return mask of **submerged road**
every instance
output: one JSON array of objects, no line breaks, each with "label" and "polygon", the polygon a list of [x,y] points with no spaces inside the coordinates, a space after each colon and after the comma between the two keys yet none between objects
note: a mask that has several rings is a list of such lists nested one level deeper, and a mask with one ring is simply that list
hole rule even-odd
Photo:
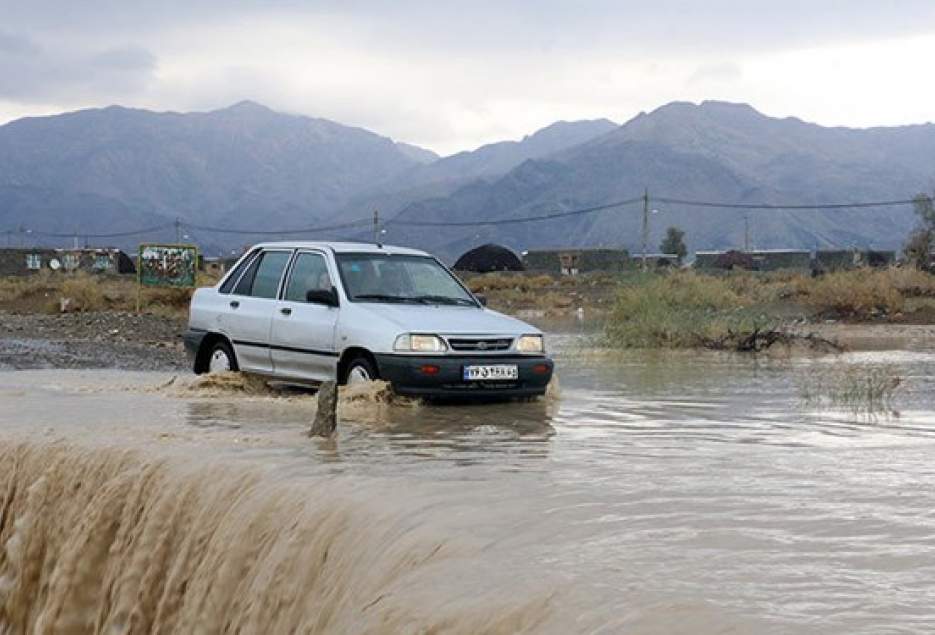
[{"label": "submerged road", "polygon": [[[935,352],[884,352],[787,359],[692,353],[646,353],[614,357],[576,349],[574,341],[558,338],[561,397],[539,403],[444,407],[389,401],[377,393],[343,397],[337,437],[324,442],[305,438],[315,400],[300,394],[272,394],[235,380],[205,383],[164,372],[33,370],[0,372],[0,467],[10,510],[0,527],[7,555],[1,559],[0,621],[25,628],[50,622],[98,632],[136,622],[158,631],[237,627],[262,631],[373,632],[437,627],[455,632],[624,632],[647,633],[794,632],[849,633],[935,631],[935,467]],[[849,389],[890,380],[899,386],[878,403],[840,397]],[[49,583],[50,594],[34,593],[41,583]]]}]

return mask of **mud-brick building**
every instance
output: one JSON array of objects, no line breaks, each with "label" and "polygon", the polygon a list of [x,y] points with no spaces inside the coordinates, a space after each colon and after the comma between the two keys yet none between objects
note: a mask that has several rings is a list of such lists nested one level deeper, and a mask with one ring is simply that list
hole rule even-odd
[{"label": "mud-brick building", "polygon": [[29,275],[43,270],[68,272],[83,271],[90,273],[132,274],[136,272],[132,259],[119,249],[107,248],[63,249],[35,248],[0,248],[0,276]]},{"label": "mud-brick building", "polygon": [[563,275],[577,275],[581,273],[598,272],[617,272],[622,271],[631,266],[631,261],[628,251],[622,249],[586,248],[576,249],[530,250],[523,253],[523,264],[527,271],[531,271]]},{"label": "mud-brick building", "polygon": [[746,252],[752,260],[754,269],[758,271],[767,271],[788,270],[811,271],[811,252],[807,250],[783,249],[768,250],[750,251]]},{"label": "mud-brick building", "polygon": [[852,250],[818,250],[815,255],[814,264],[814,269],[819,272],[829,272],[867,267],[882,268],[894,264],[896,260],[896,255],[894,251],[876,250]]},{"label": "mud-brick building", "polygon": [[48,263],[57,256],[56,250],[52,249],[1,248],[0,253],[0,276],[27,275],[48,267]]},{"label": "mud-brick building", "polygon": [[699,269],[721,269],[740,268],[758,271],[794,270],[806,272],[811,270],[812,263],[811,252],[806,250],[782,249],[760,250],[743,252],[739,251],[699,251],[695,253],[694,268]]},{"label": "mud-brick building", "polygon": [[696,251],[693,263],[694,269],[703,269],[707,270],[714,269],[719,269],[724,267],[724,258],[727,252],[719,250],[707,250],[703,251]]}]

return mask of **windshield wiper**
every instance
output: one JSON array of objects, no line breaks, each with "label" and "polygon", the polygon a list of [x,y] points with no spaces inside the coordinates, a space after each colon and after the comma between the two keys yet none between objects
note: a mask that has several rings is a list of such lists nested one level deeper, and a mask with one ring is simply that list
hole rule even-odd
[{"label": "windshield wiper", "polygon": [[421,295],[414,297],[415,300],[428,304],[436,303],[441,304],[463,305],[470,306],[476,306],[474,302],[465,298],[440,295]]},{"label": "windshield wiper", "polygon": [[409,303],[420,301],[416,298],[403,296],[399,296],[383,294],[361,294],[353,296],[355,300],[371,300],[387,302]]}]

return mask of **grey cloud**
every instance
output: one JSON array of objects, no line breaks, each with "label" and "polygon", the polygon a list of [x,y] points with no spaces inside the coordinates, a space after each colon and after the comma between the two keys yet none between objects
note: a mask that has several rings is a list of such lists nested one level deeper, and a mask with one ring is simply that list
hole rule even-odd
[{"label": "grey cloud", "polygon": [[150,72],[154,70],[156,65],[156,57],[146,49],[134,46],[128,46],[104,51],[93,56],[90,61],[93,66],[103,69],[108,69],[118,71]]},{"label": "grey cloud", "polygon": [[38,48],[31,40],[23,36],[0,31],[0,54],[7,55],[24,55],[37,52]]},{"label": "grey cloud", "polygon": [[134,46],[107,48],[100,50],[86,50],[73,46],[60,45],[54,48],[44,46],[23,36],[0,35],[0,98],[23,103],[54,101],[72,102],[76,99],[100,99],[102,95],[112,99],[132,94],[144,87],[154,77],[156,58],[150,51]]},{"label": "grey cloud", "polygon": [[723,62],[721,63],[703,64],[694,71],[688,80],[688,84],[692,85],[703,84],[711,82],[725,83],[737,81],[743,79],[743,73],[742,68],[738,64],[730,62]]}]

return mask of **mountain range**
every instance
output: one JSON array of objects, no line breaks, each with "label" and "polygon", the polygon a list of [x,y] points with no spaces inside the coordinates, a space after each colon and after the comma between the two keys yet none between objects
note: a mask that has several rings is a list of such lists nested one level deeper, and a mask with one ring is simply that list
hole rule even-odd
[{"label": "mountain range", "polygon": [[[205,113],[159,113],[116,106],[14,121],[0,127],[0,230],[12,241],[68,242],[67,235],[122,233],[153,226],[168,227],[140,236],[87,239],[129,247],[140,240],[168,240],[174,237],[173,221],[180,219],[187,234],[210,254],[223,253],[270,236],[226,233],[233,229],[265,231],[333,225],[370,217],[377,209],[385,223],[385,241],[433,250],[449,260],[478,243],[497,242],[519,251],[538,247],[617,246],[640,251],[642,208],[637,204],[533,223],[466,226],[451,223],[499,221],[590,207],[650,194],[650,250],[654,252],[668,225],[684,228],[690,249],[741,247],[746,233],[758,248],[872,247],[897,248],[915,222],[911,206],[817,211],[721,209],[663,202],[657,199],[803,205],[910,198],[935,184],[935,124],[859,129],[821,127],[793,118],[770,118],[747,105],[709,101],[698,104],[674,102],[619,125],[607,120],[557,122],[518,141],[504,141],[447,157],[358,128],[322,119],[280,113],[250,101]],[[300,234],[305,238],[369,238],[369,228]]]}]

